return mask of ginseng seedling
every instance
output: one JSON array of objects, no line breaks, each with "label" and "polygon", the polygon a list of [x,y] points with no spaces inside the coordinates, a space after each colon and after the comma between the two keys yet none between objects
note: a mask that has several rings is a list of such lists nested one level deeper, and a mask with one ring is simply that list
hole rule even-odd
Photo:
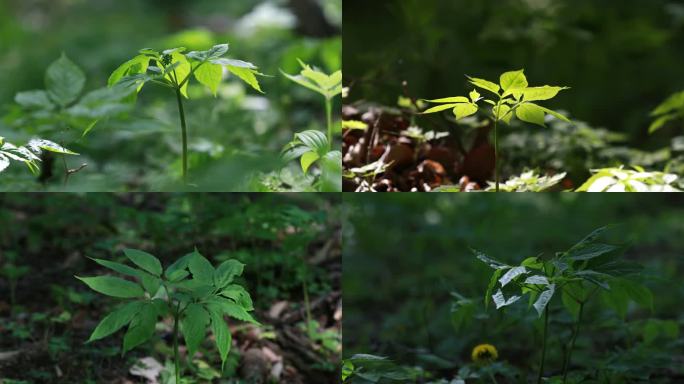
[{"label": "ginseng seedling", "polygon": [[500,77],[499,84],[478,78],[468,77],[470,83],[476,87],[483,89],[495,95],[494,99],[483,98],[475,89],[469,93],[469,97],[461,96],[443,98],[425,101],[441,104],[426,110],[422,114],[434,113],[450,109],[458,120],[476,113],[480,108],[478,102],[483,101],[491,106],[491,117],[493,121],[495,158],[495,191],[499,192],[500,174],[500,165],[498,147],[498,137],[497,130],[499,120],[509,125],[514,115],[522,121],[538,125],[545,126],[544,121],[547,114],[564,121],[569,121],[564,115],[532,102],[551,99],[567,87],[552,86],[528,87],[528,82],[524,74],[524,70],[505,72]]},{"label": "ginseng seedling", "polygon": [[257,91],[263,93],[255,75],[261,75],[254,64],[240,60],[229,59],[222,57],[229,49],[228,44],[219,44],[206,51],[193,51],[186,53],[184,47],[168,49],[161,52],[147,48],[140,50],[138,55],[118,67],[111,75],[108,81],[110,87],[119,83],[126,83],[137,86],[138,93],[146,83],[150,82],[170,89],[175,93],[178,107],[181,130],[182,152],[182,173],[183,181],[187,184],[188,171],[187,126],[182,99],[188,97],[187,89],[189,81],[193,77],[200,83],[208,87],[215,96],[218,86],[222,80],[224,68],[248,84]]},{"label": "ginseng seedling", "polygon": [[211,329],[224,367],[233,338],[223,316],[228,316],[241,321],[259,324],[248,312],[253,310],[252,299],[243,286],[234,283],[234,279],[242,274],[244,265],[236,260],[226,260],[216,268],[196,250],[182,257],[163,270],[160,260],[148,253],[132,249],[127,249],[123,251],[135,267],[107,260],[93,259],[98,264],[134,279],[133,281],[111,276],[77,277],[92,289],[105,295],[130,300],[103,319],[90,336],[88,343],[108,336],[128,325],[123,341],[123,354],[150,339],[154,333],[158,317],[172,316],[173,322],[173,343],[176,383],[180,383],[180,370],[178,346],[178,334],[182,333],[190,358],[205,339],[206,327]]}]

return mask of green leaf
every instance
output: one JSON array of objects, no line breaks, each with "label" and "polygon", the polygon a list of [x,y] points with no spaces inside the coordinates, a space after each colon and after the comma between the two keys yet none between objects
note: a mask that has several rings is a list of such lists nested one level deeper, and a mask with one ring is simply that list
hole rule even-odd
[{"label": "green leaf", "polygon": [[124,337],[122,355],[128,351],[145,342],[153,335],[155,329],[157,314],[156,308],[152,303],[148,301],[140,308],[135,316],[132,320],[128,329]]},{"label": "green leaf", "polygon": [[320,157],[317,152],[311,151],[310,151],[303,154],[300,159],[302,171],[306,174],[310,166],[317,161]]},{"label": "green leaf", "polygon": [[231,299],[242,306],[245,310],[250,311],[254,309],[251,297],[244,287],[236,284],[231,284],[224,288],[219,294]]},{"label": "green leaf", "polygon": [[492,268],[497,269],[507,269],[512,267],[492,258],[477,250],[471,248],[471,252],[475,255],[477,259],[483,262]]},{"label": "green leaf", "polygon": [[316,185],[320,192],[342,192],[342,155],[340,150],[334,150],[324,154],[319,161],[319,167],[321,171],[321,176],[318,183]]},{"label": "green leaf", "polygon": [[232,282],[235,277],[242,275],[244,268],[244,264],[237,260],[231,259],[225,261],[219,265],[216,269],[214,273],[214,283],[215,287],[219,289],[225,287]]},{"label": "green leaf", "polygon": [[206,309],[208,309],[211,321],[211,328],[222,363],[222,372],[224,368],[226,359],[231,347],[232,337],[229,329],[225,321],[221,312],[216,310],[216,307],[210,306]]},{"label": "green leaf", "polygon": [[566,122],[570,122],[570,120],[568,118],[561,114],[557,112],[550,109],[546,108],[542,106],[536,106],[540,108],[544,111],[544,112],[553,116],[558,119]]},{"label": "green leaf", "polygon": [[453,112],[457,120],[461,119],[474,114],[477,112],[478,108],[476,104],[455,104],[457,105],[453,108]]},{"label": "green leaf", "polygon": [[202,61],[218,59],[226,53],[228,52],[229,46],[228,44],[219,44],[214,46],[210,49],[206,51],[192,51],[186,54],[187,57],[191,59]]},{"label": "green leaf", "polygon": [[511,119],[513,116],[513,114],[509,112],[511,108],[509,106],[505,105],[500,105],[499,107],[495,106],[492,109],[493,114],[496,120],[501,120],[507,123],[508,124],[510,124]]},{"label": "green leaf", "polygon": [[[125,77],[138,74],[145,74],[148,68],[150,57],[143,55],[139,55],[122,64],[116,69],[113,71],[108,80],[108,86],[111,87],[116,84]],[[138,91],[139,91],[142,85],[138,87]]]},{"label": "green leaf", "polygon": [[505,97],[506,93],[516,89],[523,89],[527,87],[528,83],[526,78],[524,74],[524,70],[519,70],[517,71],[512,71],[503,73],[500,77],[500,82],[501,88],[505,91],[504,95]]},{"label": "green leaf", "polygon": [[565,308],[570,312],[574,319],[577,319],[579,315],[579,309],[580,305],[564,288],[561,295],[562,302]]},{"label": "green leaf", "polygon": [[506,299],[501,290],[500,288],[492,297],[493,300],[497,309],[510,305],[518,301],[521,297],[520,295],[514,295],[507,299]]},{"label": "green leaf", "polygon": [[231,301],[220,297],[216,297],[208,301],[212,305],[216,306],[218,311],[219,309],[221,313],[242,321],[249,322],[258,325],[260,324],[241,306]]},{"label": "green leaf", "polygon": [[32,90],[30,91],[20,92],[16,94],[14,99],[16,103],[24,107],[29,108],[37,108],[50,110],[54,109],[54,105],[50,99],[47,92],[43,90]]},{"label": "green leaf", "polygon": [[637,282],[631,280],[625,279],[619,279],[619,285],[624,289],[626,293],[631,299],[642,307],[653,311],[653,295],[651,291],[645,286]]},{"label": "green leaf", "polygon": [[238,77],[257,91],[261,93],[265,93],[261,89],[257,79],[255,75],[259,73],[257,71],[249,68],[241,67],[233,65],[227,65],[226,68],[232,73]]},{"label": "green leaf", "polygon": [[321,156],[325,154],[328,150],[328,141],[326,136],[324,133],[317,130],[306,130],[306,131],[295,133],[295,139],[300,141],[305,146],[316,152]]},{"label": "green leaf", "polygon": [[60,58],[49,66],[46,72],[45,82],[48,94],[53,101],[61,106],[65,106],[70,104],[77,99],[85,84],[85,75],[82,70],[67,58],[63,53]]},{"label": "green leaf", "polygon": [[156,257],[146,252],[138,250],[132,249],[124,249],[124,254],[135,264],[139,267],[148,272],[156,276],[160,276],[162,272],[162,268],[161,263]]},{"label": "green leaf", "polygon": [[478,101],[481,95],[480,94],[480,93],[475,90],[474,90],[469,93],[470,100],[474,103]]},{"label": "green leaf", "polygon": [[466,97],[462,96],[459,96],[455,97],[451,97],[436,99],[428,100],[424,100],[431,103],[453,103],[451,104],[460,103],[470,103],[470,100]]},{"label": "green leaf", "polygon": [[444,104],[432,107],[422,112],[422,114],[427,114],[439,112],[449,109],[452,109],[458,105],[460,105],[456,103],[452,103],[454,104]]},{"label": "green leaf", "polygon": [[192,253],[189,259],[188,264],[190,272],[193,274],[194,279],[210,284],[213,282],[214,268],[208,260],[204,257],[196,250],[196,251]]},{"label": "green leaf", "polygon": [[141,277],[144,272],[121,263],[115,262],[110,261],[101,259],[91,258],[95,262],[105,267],[120,273],[126,275],[134,277]]},{"label": "green leaf", "polygon": [[535,104],[529,103],[524,103],[519,105],[515,111],[516,115],[520,120],[531,123],[539,125],[545,127],[544,120],[545,115],[543,108]]},{"label": "green leaf", "polygon": [[194,72],[194,76],[197,80],[197,81],[206,86],[210,89],[213,95],[216,96],[218,87],[222,79],[223,69],[220,65],[215,64],[211,63],[205,63],[197,67],[197,68]]},{"label": "green leaf", "polygon": [[194,252],[186,255],[177,260],[169,266],[167,268],[163,274],[170,280],[176,280],[176,278],[172,278],[182,274],[182,271],[188,267],[189,261],[192,256]]},{"label": "green leaf", "polygon": [[81,277],[75,276],[86,284],[92,289],[100,293],[110,296],[122,298],[132,298],[144,296],[144,291],[138,284],[119,278],[111,276]]},{"label": "green leaf", "polygon": [[483,79],[475,78],[474,78],[467,76],[469,80],[470,83],[478,87],[489,91],[493,93],[499,95],[500,86],[494,83]]},{"label": "green leaf", "polygon": [[546,85],[541,87],[533,87],[525,88],[522,92],[525,101],[535,101],[548,100],[554,97],[562,90],[570,89],[567,87],[550,86]]},{"label": "green leaf", "polygon": [[585,244],[581,246],[576,246],[563,255],[571,260],[580,261],[587,260],[607,254],[621,248],[613,245],[594,243],[590,244]]},{"label": "green leaf", "polygon": [[489,302],[492,295],[493,290],[498,280],[505,270],[505,268],[501,269],[499,269],[495,270],[490,279],[486,292],[484,300],[485,300],[485,310],[488,309]]},{"label": "green leaf", "polygon": [[[191,66],[187,59],[183,54],[178,51],[174,51],[171,53],[172,61],[171,65],[178,63],[173,70],[172,73],[167,74],[165,77],[170,81],[172,76],[176,79],[178,84],[182,83],[189,75],[191,71]],[[183,85],[180,90],[181,94],[186,98],[188,98],[187,89],[189,81],[185,81]]]},{"label": "green leaf", "polygon": [[42,151],[46,151],[56,153],[74,155],[78,155],[78,153],[73,152],[62,146],[51,141],[42,139],[31,139],[27,145],[33,152],[38,153]]},{"label": "green leaf", "polygon": [[161,279],[157,277],[149,275],[150,274],[142,273],[141,280],[143,288],[152,296],[156,293],[159,288],[161,284]]},{"label": "green leaf", "polygon": [[527,273],[527,269],[523,266],[516,266],[518,267],[514,267],[509,270],[499,279],[499,283],[500,283],[502,287],[506,286],[509,282],[515,279],[515,278],[519,276]]},{"label": "green leaf", "polygon": [[555,290],[555,284],[550,284],[547,289],[540,293],[538,298],[533,305],[535,309],[538,313],[539,317],[541,317],[546,307],[552,298],[554,294]]},{"label": "green leaf", "polygon": [[613,280],[609,283],[611,289],[602,291],[601,294],[604,304],[610,308],[616,311],[619,316],[624,319],[627,313],[629,302],[629,297],[626,291],[622,285]]},{"label": "green leaf", "polygon": [[664,115],[659,117],[651,123],[648,130],[649,134],[654,132],[659,129],[663,126],[668,122],[676,119],[679,116],[676,114],[667,114],[669,115]]},{"label": "green leaf", "polygon": [[130,322],[133,318],[144,306],[144,302],[138,301],[134,301],[128,303],[106,316],[98,325],[92,333],[87,343],[104,338],[114,333]]},{"label": "green leaf", "polygon": [[190,303],[183,313],[184,315],[181,320],[181,331],[184,337],[189,357],[192,357],[205,337],[206,328],[209,322],[209,315],[202,305],[194,303]]}]

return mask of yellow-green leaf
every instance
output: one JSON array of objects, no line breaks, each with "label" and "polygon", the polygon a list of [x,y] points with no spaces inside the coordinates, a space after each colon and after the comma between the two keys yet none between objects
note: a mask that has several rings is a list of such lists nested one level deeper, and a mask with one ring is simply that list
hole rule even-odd
[{"label": "yellow-green leaf", "polygon": [[204,64],[198,66],[194,73],[194,77],[198,80],[197,81],[206,86],[210,89],[213,95],[216,96],[218,87],[221,81],[222,77],[223,70],[221,65],[215,64],[209,62],[205,62]]},{"label": "yellow-green leaf", "polygon": [[478,108],[477,105],[473,104],[468,104],[465,103],[461,104],[456,104],[454,108],[453,107],[453,112],[457,120],[461,119],[468,116],[472,115],[477,112]]},{"label": "yellow-green leaf", "polygon": [[307,173],[309,167],[319,159],[319,157],[318,153],[311,151],[310,151],[303,154],[300,159],[302,169],[304,173]]},{"label": "yellow-green leaf", "polygon": [[229,71],[241,79],[248,84],[253,88],[262,94],[263,92],[261,89],[255,74],[258,74],[258,72],[252,69],[233,66],[228,65],[227,67]]},{"label": "yellow-green leaf", "polygon": [[504,91],[508,91],[513,89],[517,89],[526,88],[528,84],[527,80],[524,74],[524,70],[520,70],[516,71],[512,71],[503,73],[500,77],[500,85]]},{"label": "yellow-green leaf", "polygon": [[518,106],[515,112],[517,117],[521,120],[527,122],[539,125],[544,127],[544,120],[545,114],[543,108],[535,104],[529,103],[525,103]]}]

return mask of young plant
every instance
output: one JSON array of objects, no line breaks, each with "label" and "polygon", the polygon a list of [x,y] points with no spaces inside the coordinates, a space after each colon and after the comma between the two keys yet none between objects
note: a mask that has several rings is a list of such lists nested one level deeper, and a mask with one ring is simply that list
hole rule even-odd
[{"label": "young plant", "polygon": [[38,164],[41,160],[40,155],[45,151],[68,155],[79,155],[51,141],[40,139],[33,139],[25,146],[17,146],[11,143],[5,141],[3,137],[0,137],[0,172],[4,171],[10,164],[11,160],[24,163],[32,173],[37,174],[39,169]]},{"label": "young plant", "polygon": [[605,226],[594,231],[572,247],[549,258],[544,258],[540,256],[527,258],[518,265],[509,265],[491,258],[479,251],[473,251],[477,258],[495,270],[489,282],[485,297],[485,309],[492,300],[498,310],[518,302],[526,294],[529,298],[529,308],[533,306],[539,317],[543,317],[542,351],[537,379],[537,383],[541,383],[544,370],[547,337],[549,325],[549,305],[553,297],[560,294],[562,303],[575,320],[571,336],[567,343],[567,350],[562,368],[563,376],[562,383],[566,382],[575,342],[579,333],[583,314],[587,302],[599,292],[604,302],[624,318],[631,299],[645,308],[653,308],[653,298],[650,290],[639,282],[639,273],[642,268],[639,264],[620,260],[626,247],[604,243],[599,238],[606,228]]},{"label": "young plant", "polygon": [[135,267],[107,260],[93,259],[98,264],[134,279],[134,281],[112,276],[76,277],[97,292],[110,296],[129,300],[103,319],[90,336],[88,343],[108,336],[128,325],[123,341],[122,355],[150,339],[154,333],[158,317],[172,316],[173,322],[173,342],[176,383],[180,383],[180,368],[178,346],[178,334],[183,334],[188,352],[187,356],[191,358],[205,339],[206,327],[211,329],[224,367],[230,348],[232,338],[224,316],[259,325],[248,312],[253,310],[252,300],[245,288],[232,281],[242,274],[244,265],[236,260],[226,260],[216,268],[196,250],[180,258],[164,270],[159,260],[149,253],[127,248],[124,253]]},{"label": "young plant", "polygon": [[309,130],[296,133],[293,140],[284,147],[281,156],[286,163],[299,157],[302,170],[305,175],[314,163],[320,164],[321,176],[317,186],[320,191],[333,192],[341,191],[342,165],[342,158],[340,150],[332,150],[333,137],[332,105],[334,97],[342,93],[342,71],[337,71],[330,75],[324,73],[300,61],[302,69],[299,75],[289,75],[283,71],[283,75],[300,85],[319,93],[324,97],[326,114],[327,135],[315,130]]},{"label": "young plant", "polygon": [[643,168],[635,166],[633,170],[618,168],[605,168],[596,170],[592,170],[593,175],[581,186],[575,192],[677,192],[681,191],[674,186],[678,179],[677,175],[660,172],[646,172]]},{"label": "young plant", "polygon": [[523,70],[505,72],[500,76],[499,84],[478,78],[468,77],[470,83],[476,87],[487,91],[496,97],[485,98],[475,89],[469,93],[469,97],[460,96],[443,98],[425,101],[441,104],[426,110],[422,114],[441,112],[448,109],[452,111],[457,120],[475,114],[481,107],[477,104],[481,101],[491,106],[490,116],[493,121],[495,158],[495,190],[499,192],[500,166],[498,146],[498,124],[500,120],[509,125],[514,116],[522,121],[538,125],[545,126],[545,115],[551,115],[563,121],[570,122],[564,115],[532,102],[548,100],[556,96],[559,92],[569,88],[556,86],[547,86],[529,87]]},{"label": "young plant", "polygon": [[332,102],[335,96],[341,94],[342,90],[342,73],[340,70],[328,75],[317,69],[313,68],[299,60],[302,69],[299,75],[291,75],[281,71],[287,78],[302,86],[312,90],[322,95],[325,100],[325,104],[327,128],[327,138],[328,150],[330,152],[333,140],[332,135],[333,131],[332,112]]},{"label": "young plant", "polygon": [[208,87],[215,96],[218,88],[223,77],[224,69],[236,76],[259,92],[263,93],[257,79],[256,75],[262,75],[254,64],[240,60],[224,58],[229,48],[229,44],[219,44],[206,51],[193,51],[186,53],[184,47],[168,49],[160,52],[147,48],[140,50],[139,54],[117,68],[109,78],[108,83],[110,87],[120,83],[134,85],[139,92],[146,83],[153,83],[167,88],[173,91],[177,101],[181,132],[182,156],[182,179],[187,185],[188,169],[187,126],[183,104],[183,98],[188,98],[187,87],[192,76],[201,84]]}]

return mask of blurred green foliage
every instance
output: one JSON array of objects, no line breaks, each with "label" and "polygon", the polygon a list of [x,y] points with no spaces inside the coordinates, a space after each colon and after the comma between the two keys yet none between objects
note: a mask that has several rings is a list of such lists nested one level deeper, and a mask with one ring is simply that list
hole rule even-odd
[{"label": "blurred green foliage", "polygon": [[[273,77],[262,79],[265,96],[250,91],[246,85],[226,81],[219,87],[217,99],[199,86],[190,86],[188,91],[195,100],[187,115],[191,154],[189,162],[203,190],[302,190],[310,188],[310,180],[293,176],[286,184],[277,172],[281,165],[277,153],[295,132],[304,129],[325,129],[326,120],[322,101],[304,90],[298,90],[285,78],[279,75],[279,69],[290,73],[298,70],[298,58],[331,72],[341,68],[341,1],[313,0],[322,10],[322,18],[333,27],[318,35],[300,31],[301,23],[315,24],[322,20],[302,20],[287,1],[250,0],[238,1],[168,1],[106,0],[95,2],[79,0],[10,0],[0,3],[0,41],[4,42],[0,59],[0,132],[9,141],[22,143],[36,135],[42,126],[23,120],[24,112],[13,100],[16,93],[45,87],[43,74],[48,65],[64,53],[86,73],[85,93],[104,86],[110,73],[141,47],[157,48],[183,46],[190,50],[206,50],[215,44],[230,42],[230,57],[249,57],[250,61],[259,63],[260,71]],[[67,160],[71,169],[89,163],[64,186],[57,180],[52,180],[43,187],[22,170],[9,170],[3,174],[0,189],[7,190],[138,191],[178,190],[179,168],[178,121],[175,100],[162,96],[168,90],[151,88],[140,95],[140,105],[123,117],[100,120],[86,138],[79,138],[86,126],[73,126],[76,136],[60,133],[44,134],[44,139],[74,141],[73,150],[81,154],[80,158]],[[274,174],[278,181],[268,184],[259,176],[261,172]],[[284,168],[282,175],[296,174],[296,166]]]},{"label": "blurred green foliage", "polygon": [[[526,303],[510,307],[503,313],[484,308],[483,299],[491,270],[471,255],[470,248],[486,249],[488,255],[507,263],[517,263],[540,252],[549,255],[567,249],[598,226],[618,224],[606,234],[606,241],[630,245],[624,258],[645,265],[645,283],[654,293],[654,311],[630,305],[624,321],[601,300],[589,304],[573,358],[577,365],[596,369],[588,372],[612,374],[612,380],[655,378],[672,367],[684,340],[679,336],[684,320],[677,304],[684,298],[684,290],[679,281],[683,273],[684,200],[674,195],[520,194],[499,196],[486,194],[464,194],[396,195],[377,197],[348,194],[344,198],[343,266],[344,270],[343,286],[345,301],[344,354],[347,359],[357,353],[370,353],[388,357],[407,366],[419,366],[437,376],[453,378],[459,370],[469,366],[471,349],[477,344],[492,343],[499,351],[499,358],[512,376],[523,377],[536,369],[539,353],[537,348],[541,326],[534,311],[528,311]],[[562,347],[571,334],[572,318],[557,301],[552,302],[553,322],[548,355],[550,366],[562,362]],[[670,374],[682,374],[675,368]]]}]

